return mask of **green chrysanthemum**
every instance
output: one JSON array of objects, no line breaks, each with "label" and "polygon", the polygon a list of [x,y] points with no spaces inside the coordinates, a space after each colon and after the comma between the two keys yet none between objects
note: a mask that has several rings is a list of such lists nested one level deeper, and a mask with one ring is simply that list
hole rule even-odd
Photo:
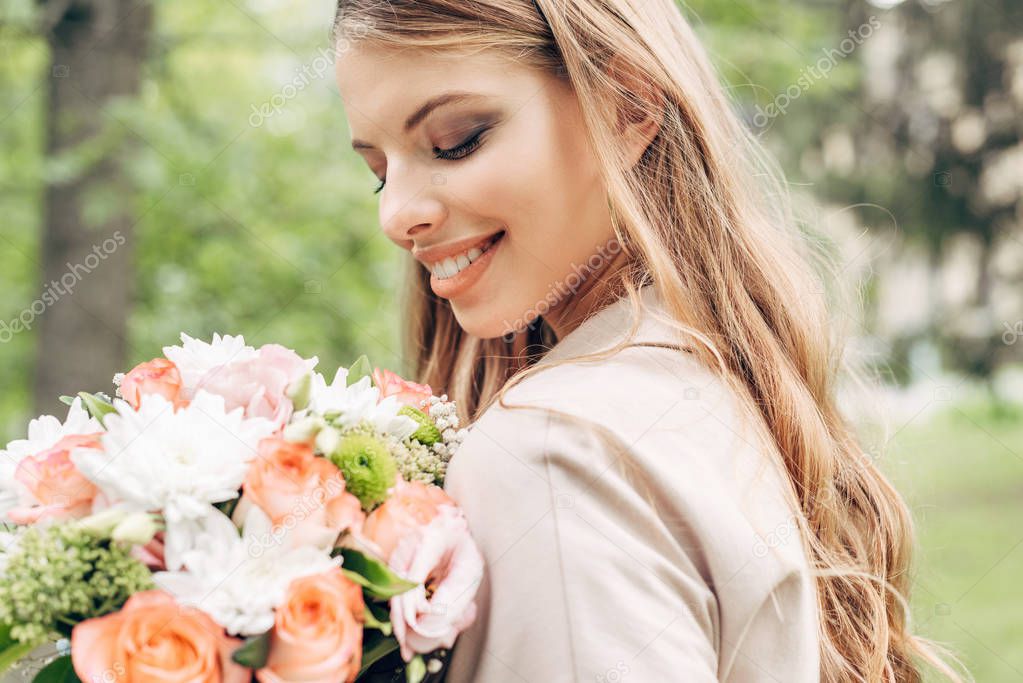
[{"label": "green chrysanthemum", "polygon": [[386,499],[387,489],[395,484],[397,476],[397,467],[386,445],[378,438],[370,434],[354,433],[344,437],[329,458],[341,471],[346,483],[346,490],[358,498],[364,510],[368,511]]},{"label": "green chrysanthemum", "polygon": [[430,416],[424,412],[410,405],[406,405],[399,409],[399,413],[412,418],[419,424],[419,428],[411,435],[411,438],[425,445],[430,446],[440,441],[442,436],[440,431]]},{"label": "green chrysanthemum", "polygon": [[42,529],[28,528],[18,536],[16,546],[5,558],[4,574],[0,578],[0,623],[12,624],[11,637],[23,643],[37,643],[57,634],[67,636],[72,625],[84,619],[101,616],[119,609],[131,594],[153,587],[151,574],[144,564],[131,557],[129,545],[98,538],[71,524],[61,524]]}]

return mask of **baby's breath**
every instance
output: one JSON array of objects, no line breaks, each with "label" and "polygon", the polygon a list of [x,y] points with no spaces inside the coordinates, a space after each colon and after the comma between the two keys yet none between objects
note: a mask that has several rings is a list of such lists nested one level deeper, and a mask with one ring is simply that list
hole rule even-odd
[{"label": "baby's breath", "polygon": [[19,534],[12,552],[6,554],[3,574],[0,578],[0,623],[12,624],[11,636],[22,643],[35,643],[68,635],[72,626],[85,619],[104,615],[117,609],[134,593],[152,587],[151,575],[146,566],[129,555],[130,546],[105,539],[98,539],[72,524],[58,524],[44,529],[28,528]]},{"label": "baby's breath", "polygon": [[422,408],[429,416],[441,434],[441,440],[428,446],[411,438],[393,444],[392,450],[400,472],[405,480],[422,482],[443,486],[448,464],[452,456],[459,447],[467,434],[467,430],[459,427],[459,421],[455,401],[449,401],[446,394],[439,397],[433,396],[428,399]]}]

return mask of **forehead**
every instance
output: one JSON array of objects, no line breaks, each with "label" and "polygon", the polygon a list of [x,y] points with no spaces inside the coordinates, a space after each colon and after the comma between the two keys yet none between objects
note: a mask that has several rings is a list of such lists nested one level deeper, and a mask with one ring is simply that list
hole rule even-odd
[{"label": "forehead", "polygon": [[449,91],[475,93],[511,103],[528,99],[543,83],[542,75],[522,64],[494,52],[458,53],[436,53],[419,50],[386,50],[363,45],[356,45],[339,54],[335,63],[335,76],[351,128],[372,135],[374,129],[381,128],[400,133],[404,119],[426,100]]}]

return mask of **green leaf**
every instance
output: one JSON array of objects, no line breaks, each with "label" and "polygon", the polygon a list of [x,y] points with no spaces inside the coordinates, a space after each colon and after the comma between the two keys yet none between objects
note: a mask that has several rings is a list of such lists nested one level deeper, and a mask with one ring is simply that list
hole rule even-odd
[{"label": "green leaf", "polygon": [[106,415],[116,412],[115,408],[109,403],[105,401],[98,396],[87,392],[79,392],[78,395],[82,400],[89,413],[102,424]]},{"label": "green leaf", "polygon": [[359,551],[348,548],[335,549],[335,555],[339,552],[343,557],[342,570],[347,577],[364,588],[373,597],[387,599],[416,587],[418,583],[409,581],[396,574],[382,562]]},{"label": "green leaf", "polygon": [[361,668],[357,675],[357,679],[370,669],[371,666],[383,658],[399,649],[399,644],[394,637],[380,637],[377,639],[367,638],[365,642],[362,658]]},{"label": "green leaf", "polygon": [[60,401],[68,405],[72,405],[73,401],[74,401],[74,397],[66,395],[63,395],[59,397]]},{"label": "green leaf", "polygon": [[3,623],[0,627],[0,673],[4,672],[23,657],[33,650],[38,645],[33,643],[25,644],[12,638],[10,634],[13,626]]},{"label": "green leaf", "polygon": [[9,647],[16,642],[11,636],[12,625],[3,623],[5,624],[0,624],[0,651],[2,651]]},{"label": "green leaf", "polygon": [[81,683],[80,679],[75,672],[72,663],[71,655],[64,655],[54,660],[36,674],[33,679],[33,683]]},{"label": "green leaf", "polygon": [[364,626],[368,628],[374,628],[380,630],[386,637],[392,634],[392,626],[385,610],[367,602],[365,605],[364,613],[365,617]]},{"label": "green leaf", "polygon": [[372,367],[366,355],[363,354],[349,367],[346,381],[348,386],[350,386],[364,377],[372,375]]},{"label": "green leaf", "polygon": [[426,665],[421,655],[416,655],[408,664],[406,671],[406,679],[407,683],[420,683],[425,677],[427,672]]},{"label": "green leaf", "polygon": [[242,646],[233,651],[231,657],[233,661],[243,666],[254,669],[262,668],[266,663],[268,657],[270,646],[270,631],[265,633],[247,638]]},{"label": "green leaf", "polygon": [[17,642],[4,648],[0,653],[0,673],[4,672],[34,649],[36,645]]},{"label": "green leaf", "polygon": [[233,514],[240,500],[240,496],[235,496],[237,497],[216,503],[213,505],[222,512],[226,516],[230,518]]}]

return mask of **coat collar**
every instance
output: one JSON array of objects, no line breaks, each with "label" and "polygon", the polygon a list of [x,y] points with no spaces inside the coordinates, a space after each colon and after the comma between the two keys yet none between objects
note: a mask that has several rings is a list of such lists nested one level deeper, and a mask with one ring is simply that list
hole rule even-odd
[{"label": "coat collar", "polygon": [[[626,295],[592,314],[552,347],[539,362],[542,363],[555,362],[612,348],[625,338],[634,323],[630,298]],[[679,333],[658,316],[670,319],[670,315],[665,308],[657,285],[653,283],[639,288],[642,306],[639,314],[640,324],[635,334],[630,340],[630,345],[666,345],[681,349],[685,348],[679,342]]]}]

